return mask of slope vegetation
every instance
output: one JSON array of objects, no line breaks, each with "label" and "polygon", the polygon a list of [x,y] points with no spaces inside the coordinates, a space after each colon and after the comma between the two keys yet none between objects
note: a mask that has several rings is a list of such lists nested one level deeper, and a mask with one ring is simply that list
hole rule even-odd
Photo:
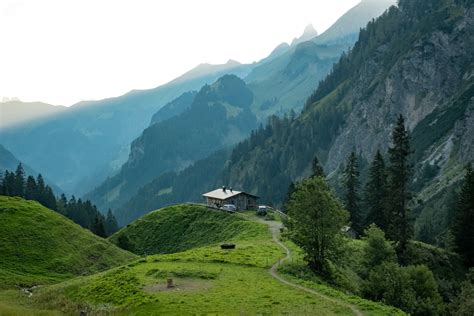
[{"label": "slope vegetation", "polygon": [[[200,207],[185,205],[179,205],[157,211],[137,221],[121,232],[133,237],[132,232],[140,232],[139,240],[150,246],[154,243],[159,245],[176,244],[175,249],[195,247],[182,252],[147,256],[131,263],[93,276],[81,277],[52,286],[41,288],[33,291],[33,299],[26,303],[27,307],[42,310],[49,314],[59,311],[68,314],[76,314],[80,310],[85,310],[89,314],[140,315],[192,315],[196,314],[239,315],[269,314],[314,315],[403,315],[396,309],[344,294],[320,283],[315,291],[288,281],[284,284],[269,273],[269,269],[284,256],[282,249],[276,242],[280,224],[272,221],[270,226],[276,228],[271,235],[267,225],[249,215],[229,214]],[[222,250],[216,242],[230,241],[236,244],[236,250]],[[174,287],[168,288],[166,284],[169,278],[173,279]],[[195,238],[201,242],[189,244]]]},{"label": "slope vegetation", "polygon": [[61,215],[42,206],[38,202],[24,200],[20,198],[0,196],[0,222],[1,226],[0,243],[0,286],[27,285],[55,282],[78,275],[89,274],[123,264],[134,258],[132,254],[120,249],[106,240],[99,238]]},{"label": "slope vegetation", "polygon": [[150,213],[146,215],[129,225],[110,237],[111,241],[122,246],[120,241],[127,239],[129,250],[137,254],[144,254],[171,253],[214,244],[221,241],[236,239],[246,239],[255,237],[261,235],[262,229],[258,223],[247,221],[239,217],[229,215],[221,211],[209,209],[207,207],[194,205],[177,205],[158,210]]}]

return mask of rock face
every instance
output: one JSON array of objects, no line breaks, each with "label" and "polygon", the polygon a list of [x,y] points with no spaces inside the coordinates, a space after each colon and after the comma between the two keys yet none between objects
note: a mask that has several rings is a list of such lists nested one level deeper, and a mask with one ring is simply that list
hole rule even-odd
[{"label": "rock face", "polygon": [[429,199],[434,195],[421,192],[445,178],[449,185],[459,178],[463,164],[473,160],[473,139],[474,55],[468,52],[474,51],[474,22],[472,6],[463,4],[455,5],[449,1],[427,2],[419,0],[401,1],[400,8],[393,7],[362,31],[357,42],[351,52],[344,56],[309,99],[302,114],[295,119],[275,119],[263,130],[234,150],[231,161],[224,167],[220,180],[227,184],[242,187],[249,191],[275,203],[282,201],[290,181],[296,181],[310,174],[311,161],[316,154],[323,163],[326,173],[333,175],[353,149],[367,161],[371,161],[376,150],[386,151],[390,143],[390,134],[397,116],[401,113],[405,118],[412,135],[416,173],[414,179],[421,178],[421,172],[428,162],[441,171],[434,177],[419,185],[421,200]]},{"label": "rock face", "polygon": [[[395,121],[397,115],[402,114],[406,119],[409,128],[412,132],[420,122],[436,109],[449,109],[455,101],[457,95],[462,94],[466,86],[472,84],[472,75],[467,73],[464,65],[472,65],[472,54],[465,53],[474,49],[474,20],[471,14],[467,14],[451,33],[440,31],[433,32],[427,38],[419,39],[399,58],[388,71],[380,66],[378,60],[382,59],[385,52],[383,46],[378,49],[377,54],[368,60],[357,81],[353,82],[352,92],[341,101],[352,105],[352,109],[342,130],[330,150],[326,164],[326,170],[333,170],[340,165],[354,148],[366,159],[370,161],[377,149],[386,150],[390,140],[391,123]],[[466,116],[458,123],[457,132],[460,136],[461,145],[460,159],[465,162],[472,159],[473,122],[472,117],[472,98],[470,104],[471,111],[466,110]],[[368,96],[367,87],[372,87]],[[449,137],[453,131],[442,137]]]}]

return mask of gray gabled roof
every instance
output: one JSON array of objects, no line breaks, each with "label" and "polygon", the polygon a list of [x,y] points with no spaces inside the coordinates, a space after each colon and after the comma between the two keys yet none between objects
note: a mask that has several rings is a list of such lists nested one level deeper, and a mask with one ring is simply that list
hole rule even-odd
[{"label": "gray gabled roof", "polygon": [[245,194],[253,197],[258,198],[257,196],[241,191],[232,190],[226,189],[225,191],[221,188],[214,190],[207,193],[203,194],[204,197],[207,197],[221,200],[225,200],[232,197],[236,196],[240,194]]}]

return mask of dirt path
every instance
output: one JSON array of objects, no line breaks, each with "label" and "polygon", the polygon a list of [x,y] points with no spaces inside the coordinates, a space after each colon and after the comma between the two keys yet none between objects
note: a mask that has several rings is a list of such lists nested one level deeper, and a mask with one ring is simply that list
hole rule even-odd
[{"label": "dirt path", "polygon": [[277,270],[280,265],[291,258],[291,253],[290,249],[283,244],[279,239],[279,233],[282,226],[280,223],[273,221],[260,221],[264,223],[269,226],[273,239],[279,246],[285,250],[286,254],[284,258],[280,259],[270,268],[269,272],[273,278],[284,284],[301,290],[306,292],[317,296],[331,302],[350,308],[355,315],[359,316],[363,316],[363,313],[353,305],[344,302],[334,298],[329,297],[314,290],[295,283],[290,282],[279,275]]}]

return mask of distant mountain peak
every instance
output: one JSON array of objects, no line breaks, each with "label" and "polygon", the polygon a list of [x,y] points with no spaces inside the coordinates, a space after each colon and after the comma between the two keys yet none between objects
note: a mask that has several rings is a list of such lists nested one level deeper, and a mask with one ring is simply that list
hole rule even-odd
[{"label": "distant mountain peak", "polygon": [[318,33],[315,29],[312,24],[308,24],[305,28],[302,35],[298,38],[296,38],[292,41],[291,46],[293,46],[302,42],[304,42],[312,39],[318,35]]},{"label": "distant mountain peak", "polygon": [[231,59],[229,59],[226,63],[226,65],[241,65],[241,63],[235,60]]}]

